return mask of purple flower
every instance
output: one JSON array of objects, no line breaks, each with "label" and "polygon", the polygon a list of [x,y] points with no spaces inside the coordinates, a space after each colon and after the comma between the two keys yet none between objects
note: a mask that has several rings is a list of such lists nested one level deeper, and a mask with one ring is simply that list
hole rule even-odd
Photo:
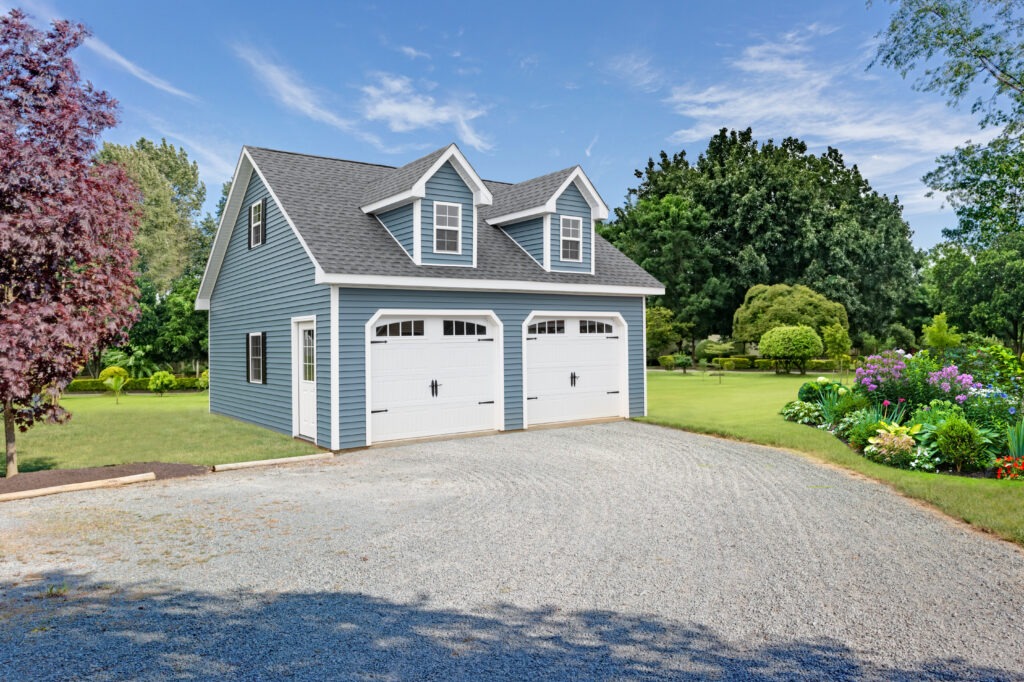
[{"label": "purple flower", "polygon": [[955,397],[956,402],[961,403],[961,404],[967,400],[967,395],[961,394]]},{"label": "purple flower", "polygon": [[1015,407],[1010,407],[1009,410],[1009,414],[1011,415],[1015,415],[1017,411]]}]

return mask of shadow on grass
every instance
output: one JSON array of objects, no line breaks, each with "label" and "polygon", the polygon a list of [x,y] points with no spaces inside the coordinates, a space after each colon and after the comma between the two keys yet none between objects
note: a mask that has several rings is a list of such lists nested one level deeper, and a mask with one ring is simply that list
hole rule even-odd
[{"label": "shadow on grass", "polygon": [[604,611],[563,612],[555,608],[525,609],[501,603],[474,614],[432,607],[427,597],[406,604],[347,592],[272,593],[233,592],[223,595],[194,592],[171,592],[150,586],[116,589],[73,574],[53,573],[29,584],[0,583],[0,669],[11,679],[444,679],[634,679],[853,680],[867,678],[894,680],[1016,680],[1018,674],[994,668],[972,666],[955,658],[896,668],[877,667],[840,642],[823,637],[811,641],[758,639],[747,646],[725,640],[706,626]]},{"label": "shadow on grass", "polygon": [[[38,471],[50,470],[56,468],[58,464],[57,460],[51,457],[43,456],[35,457],[19,457],[17,462],[19,473],[26,473]],[[6,476],[6,462],[0,460],[0,477]]]}]

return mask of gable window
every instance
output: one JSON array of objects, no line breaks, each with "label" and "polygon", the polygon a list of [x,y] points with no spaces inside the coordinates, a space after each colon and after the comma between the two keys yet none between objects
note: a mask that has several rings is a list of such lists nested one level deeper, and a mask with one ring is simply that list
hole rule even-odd
[{"label": "gable window", "polygon": [[461,254],[461,204],[434,202],[434,253],[444,253]]},{"label": "gable window", "polygon": [[254,248],[263,244],[266,236],[265,225],[266,200],[263,199],[254,203],[249,206],[249,249]]},{"label": "gable window", "polygon": [[485,325],[458,320],[443,320],[443,332],[445,336],[481,336],[486,335],[487,331]]},{"label": "gable window", "polygon": [[528,334],[565,334],[564,320],[548,320],[550,321],[535,323],[528,326]]},{"label": "gable window", "polygon": [[610,334],[614,331],[612,325],[607,323],[593,320],[580,320],[580,334]]},{"label": "gable window", "polygon": [[563,216],[561,219],[560,233],[561,239],[561,259],[564,261],[571,261],[582,262],[582,219],[575,217],[567,217]]},{"label": "gable window", "polygon": [[248,383],[262,384],[266,383],[266,332],[247,333],[246,340],[246,357],[247,379]]},{"label": "gable window", "polygon": [[424,336],[424,320],[406,320],[377,326],[374,333],[378,337],[399,337]]}]

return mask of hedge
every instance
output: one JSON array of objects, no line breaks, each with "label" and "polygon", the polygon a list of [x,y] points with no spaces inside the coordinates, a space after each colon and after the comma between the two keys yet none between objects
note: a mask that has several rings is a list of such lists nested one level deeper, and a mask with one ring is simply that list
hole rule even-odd
[{"label": "hedge", "polygon": [[[105,392],[109,390],[99,379],[76,379],[71,382],[64,391],[68,393],[91,392]],[[149,377],[130,379],[124,386],[124,391],[149,392]],[[197,378],[193,376],[186,377],[176,377],[177,386],[173,391],[197,390]]]},{"label": "hedge", "polygon": [[752,361],[745,356],[731,356],[726,358],[716,358],[711,360],[711,364],[720,369],[728,370],[745,369],[750,369],[752,365]]},{"label": "hedge", "polygon": [[836,361],[831,359],[812,359],[807,362],[807,369],[811,371],[834,371],[836,368]]},{"label": "hedge", "polygon": [[774,361],[769,359],[760,359],[760,358],[754,361],[754,365],[755,369],[760,370],[769,370],[773,369]]}]

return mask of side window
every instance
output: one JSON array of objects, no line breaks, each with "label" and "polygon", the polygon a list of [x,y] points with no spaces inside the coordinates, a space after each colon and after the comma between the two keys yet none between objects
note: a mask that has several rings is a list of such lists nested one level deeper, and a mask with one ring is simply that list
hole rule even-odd
[{"label": "side window", "polygon": [[457,254],[461,253],[461,204],[434,202],[434,253],[448,253]]},{"label": "side window", "polygon": [[592,320],[580,320],[580,334],[609,334],[613,333],[613,325],[604,322]]},{"label": "side window", "polygon": [[248,383],[262,384],[266,383],[266,332],[255,332],[246,335],[246,357],[247,379]]},{"label": "side window", "polygon": [[266,234],[265,226],[266,198],[249,205],[249,249],[254,248],[261,245],[265,242]]},{"label": "side window", "polygon": [[388,324],[378,325],[375,329],[375,335],[378,337],[401,337],[424,336],[424,320],[405,320]]},{"label": "side window", "polygon": [[578,262],[582,261],[582,219],[575,217],[566,217],[561,217],[560,234],[560,252],[562,261],[574,261]]},{"label": "side window", "polygon": [[550,321],[535,323],[528,326],[528,334],[564,334],[565,332],[564,320],[548,320]]},{"label": "side window", "polygon": [[446,336],[482,336],[487,334],[486,326],[480,324],[458,320],[443,320],[443,334]]}]

